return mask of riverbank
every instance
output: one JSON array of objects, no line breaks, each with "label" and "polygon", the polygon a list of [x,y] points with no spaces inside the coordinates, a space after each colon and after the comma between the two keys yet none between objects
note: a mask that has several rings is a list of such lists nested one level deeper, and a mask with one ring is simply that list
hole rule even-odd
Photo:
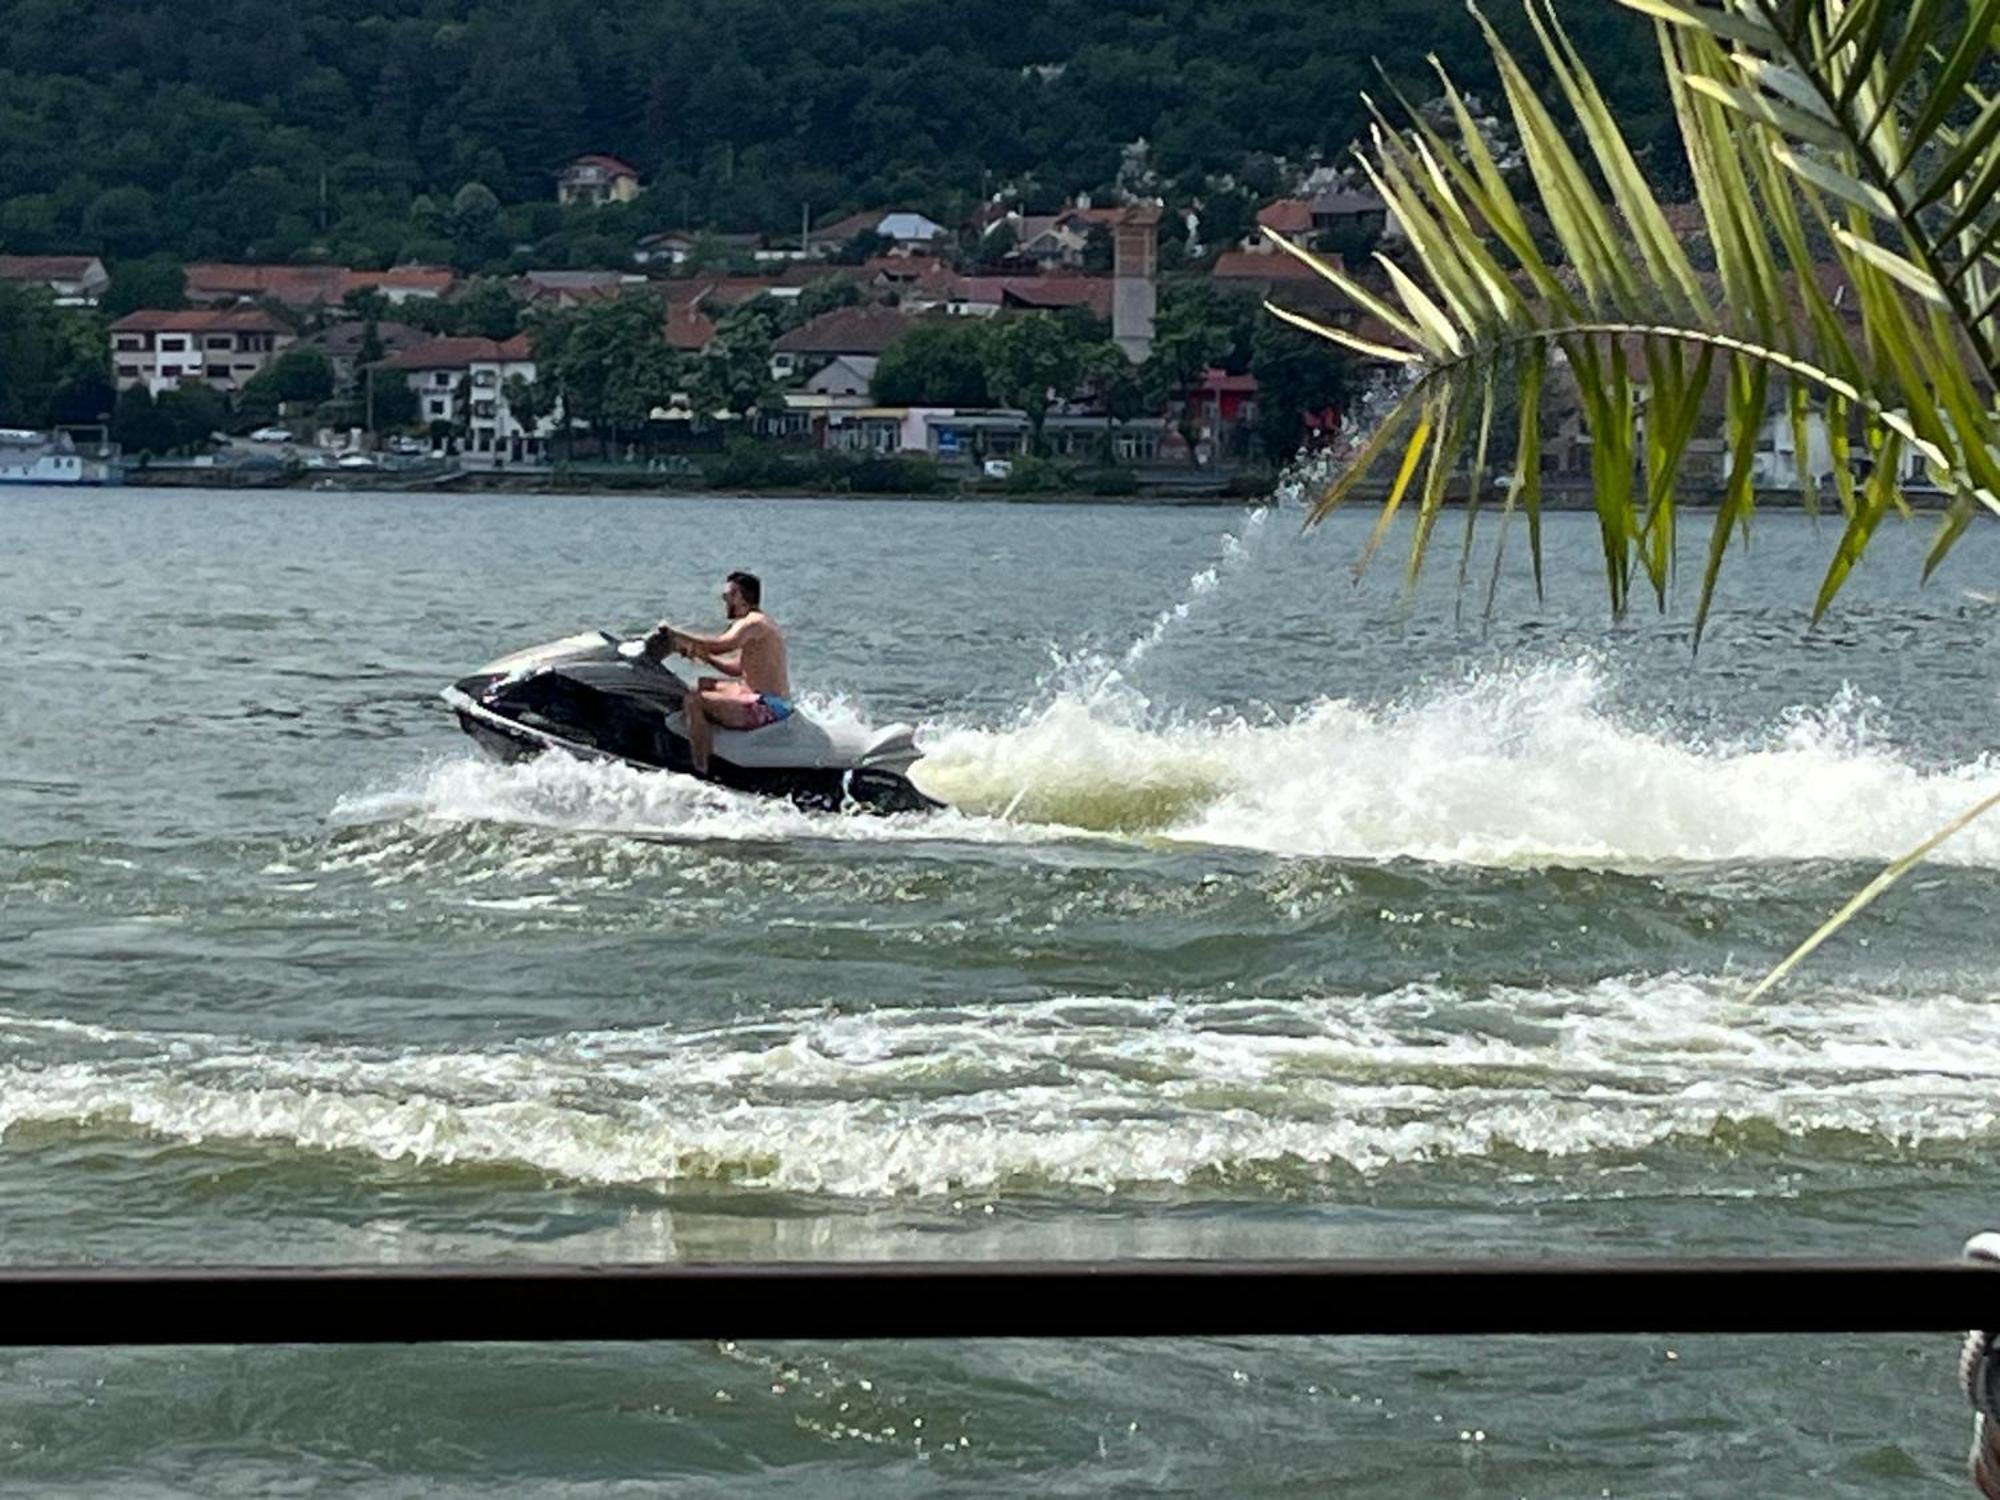
[{"label": "riverbank", "polygon": [[610,494],[668,497],[915,499],[1050,503],[1077,502],[1181,506],[1240,506],[1268,495],[1277,482],[1272,476],[1244,471],[1220,474],[1210,471],[1140,478],[1137,482],[1095,486],[1088,481],[1045,487],[1023,487],[996,480],[964,480],[941,488],[866,490],[824,484],[712,484],[695,472],[567,468],[455,469],[441,472],[397,469],[296,471],[261,467],[239,469],[158,463],[126,472],[126,485],[177,489],[376,491],[572,496]]},{"label": "riverbank", "polygon": [[[665,498],[927,500],[1032,504],[1108,504],[1147,507],[1242,507],[1270,498],[1279,483],[1277,475],[1250,470],[1141,476],[1136,486],[1094,487],[1087,481],[1043,488],[1016,487],[1005,481],[965,479],[953,486],[927,490],[861,490],[822,484],[709,484],[699,473],[577,468],[319,470],[237,469],[168,464],[127,470],[125,484],[138,487],[324,491],[348,493],[395,492],[569,496],[624,495]],[[1540,508],[1550,513],[1594,510],[1594,494],[1587,485],[1544,484]],[[1758,491],[1756,505],[1765,510],[1800,510],[1805,508],[1796,489]],[[1711,510],[1722,500],[1719,487],[1683,491],[1679,505],[1689,511]],[[1379,505],[1387,498],[1387,484],[1366,482],[1351,491],[1349,506]],[[1905,495],[1913,510],[1943,509],[1949,498],[1939,491],[1909,490]],[[1503,506],[1506,492],[1491,488],[1480,498],[1481,507]],[[1463,510],[1467,498],[1462,490],[1446,494],[1446,508]],[[1838,512],[1838,500],[1823,495],[1822,509]]]}]

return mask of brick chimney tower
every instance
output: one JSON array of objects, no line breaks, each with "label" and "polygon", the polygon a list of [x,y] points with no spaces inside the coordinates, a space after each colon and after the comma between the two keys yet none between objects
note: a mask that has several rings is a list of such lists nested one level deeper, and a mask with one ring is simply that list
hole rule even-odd
[{"label": "brick chimney tower", "polygon": [[1143,362],[1151,352],[1155,330],[1158,229],[1162,211],[1157,204],[1140,204],[1127,207],[1114,228],[1113,340],[1134,364]]}]

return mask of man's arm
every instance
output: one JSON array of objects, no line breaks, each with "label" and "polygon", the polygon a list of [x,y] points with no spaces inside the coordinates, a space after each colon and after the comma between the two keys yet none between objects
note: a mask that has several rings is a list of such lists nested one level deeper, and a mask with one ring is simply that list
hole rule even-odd
[{"label": "man's arm", "polygon": [[747,622],[738,621],[718,636],[706,636],[678,630],[672,632],[677,644],[682,651],[699,659],[705,659],[716,654],[733,653],[740,650],[751,627]]},{"label": "man's arm", "polygon": [[740,655],[753,626],[748,622],[737,622],[719,636],[703,636],[685,632],[664,624],[654,634],[662,639],[662,651],[674,651],[711,666],[726,676],[739,678],[744,674]]}]

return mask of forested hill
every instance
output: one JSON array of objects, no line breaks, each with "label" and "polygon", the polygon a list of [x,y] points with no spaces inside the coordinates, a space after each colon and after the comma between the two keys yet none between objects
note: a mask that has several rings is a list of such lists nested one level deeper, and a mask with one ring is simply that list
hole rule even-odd
[{"label": "forested hill", "polygon": [[[606,240],[662,226],[777,230],[797,224],[803,203],[818,217],[864,206],[910,206],[955,221],[986,189],[1031,183],[1044,200],[1113,183],[1124,144],[1144,136],[1168,194],[1199,195],[1203,173],[1269,174],[1268,155],[1336,154],[1363,126],[1359,92],[1380,87],[1372,60],[1419,93],[1430,91],[1429,51],[1475,88],[1491,82],[1482,46],[1461,0],[760,0],[251,0],[0,0],[0,249],[276,259],[315,253],[362,264],[451,253],[440,219],[466,184],[481,184],[514,212],[506,226],[517,238],[555,235],[552,170],[579,152],[614,152],[643,172],[648,192],[607,228]],[[1646,142],[1667,124],[1650,25],[1610,0],[1563,0],[1557,7],[1605,78],[1626,91],[1635,138]],[[1508,30],[1521,30],[1519,11],[1502,0],[1489,7]]]}]

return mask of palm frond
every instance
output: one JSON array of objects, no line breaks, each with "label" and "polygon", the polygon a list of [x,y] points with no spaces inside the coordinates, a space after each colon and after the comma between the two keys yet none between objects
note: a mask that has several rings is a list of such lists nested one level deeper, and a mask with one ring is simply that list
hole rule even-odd
[{"label": "palm frond", "polygon": [[[1368,272],[1336,267],[1283,242],[1377,322],[1372,333],[1286,316],[1380,364],[1400,364],[1428,388],[1388,489],[1396,511],[1418,473],[1447,477],[1466,465],[1477,410],[1525,370],[1530,346],[1545,378],[1523,407],[1522,458],[1534,453],[1552,399],[1572,401],[1591,442],[1593,487],[1611,607],[1622,613],[1640,575],[1663,606],[1699,424],[1719,406],[1724,469],[1706,479],[1720,506],[1697,605],[1698,641],[1731,549],[1757,503],[1751,465],[1756,435],[1769,421],[1789,426],[1802,459],[1816,424],[1845,459],[1854,425],[1897,435],[1937,481],[1972,505],[2000,512],[2000,424],[1993,407],[2000,308],[2000,103],[1976,88],[2000,12],[2000,0],[1756,0],[1621,0],[1653,18],[1716,269],[1700,274],[1550,0],[1523,0],[1547,81],[1538,83],[1476,7],[1533,187],[1527,199],[1508,183],[1459,89],[1443,79],[1449,122],[1435,125],[1403,102],[1406,130],[1380,109],[1360,169],[1386,203],[1404,242]],[[1540,576],[1537,478],[1521,461],[1515,482]],[[1410,565],[1421,567],[1437,517],[1421,503]],[[1850,474],[1830,476],[1847,516],[1858,508]],[[1965,529],[1954,513],[1941,535],[1932,566]],[[1887,508],[1904,508],[1893,474],[1877,490]],[[1859,556],[1828,570],[1836,587]]]},{"label": "palm frond", "polygon": [[[1448,124],[1409,114],[1401,129],[1381,110],[1360,165],[1404,239],[1374,275],[1332,266],[1288,245],[1381,326],[1369,334],[1283,315],[1401,373],[1405,390],[1311,512],[1317,522],[1402,442],[1366,564],[1413,485],[1419,498],[1409,568],[1421,569],[1450,476],[1470,459],[1474,487],[1486,469],[1495,404],[1517,396],[1521,421],[1486,601],[1490,609],[1512,516],[1524,512],[1538,597],[1542,587],[1541,438],[1555,401],[1571,401],[1591,439],[1593,489],[1610,604],[1622,613],[1640,576],[1665,607],[1696,435],[1718,407],[1723,469],[1707,481],[1718,502],[1700,583],[1694,634],[1698,643],[1735,539],[1746,533],[1757,502],[1752,458],[1766,423],[1788,423],[1802,462],[1814,423],[1825,424],[1843,527],[1814,604],[1814,620],[1830,608],[1889,512],[1910,513],[1900,487],[1910,460],[1952,498],[1923,566],[1928,578],[1981,510],[2000,511],[2000,97],[1983,92],[2000,38],[2000,0],[1620,0],[1652,19],[1714,269],[1699,272],[1550,0],[1523,0],[1545,82],[1538,82],[1470,0],[1491,52],[1532,192],[1509,183],[1463,95],[1441,71]],[[1899,860],[1765,981],[1770,984],[1945,837],[2000,800],[1995,796]],[[1802,475],[1801,499],[1816,504],[1815,486]]]}]

